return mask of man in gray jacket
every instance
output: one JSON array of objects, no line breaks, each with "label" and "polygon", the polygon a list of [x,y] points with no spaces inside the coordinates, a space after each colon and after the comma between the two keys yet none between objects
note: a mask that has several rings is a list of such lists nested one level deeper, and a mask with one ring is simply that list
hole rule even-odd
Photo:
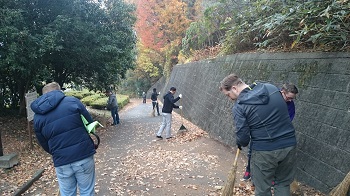
[{"label": "man in gray jacket", "polygon": [[265,83],[255,83],[250,86],[246,84],[235,74],[231,74],[223,79],[220,86],[220,91],[231,99],[235,101],[232,112],[234,121],[236,128],[236,141],[238,148],[245,147],[251,142],[252,155],[251,156],[251,170],[252,176],[255,186],[255,196],[262,196],[271,195],[271,182],[275,180],[279,183],[274,188],[274,196],[286,196],[290,195],[290,185],[294,179],[295,169],[296,136],[294,128],[290,120],[286,103],[277,87],[271,84]]},{"label": "man in gray jacket", "polygon": [[111,115],[113,119],[113,121],[112,125],[116,125],[120,123],[120,121],[118,111],[118,105],[116,95],[111,91],[113,90],[109,90],[108,89],[107,94],[109,97],[107,103],[107,110],[108,108],[111,112]]}]

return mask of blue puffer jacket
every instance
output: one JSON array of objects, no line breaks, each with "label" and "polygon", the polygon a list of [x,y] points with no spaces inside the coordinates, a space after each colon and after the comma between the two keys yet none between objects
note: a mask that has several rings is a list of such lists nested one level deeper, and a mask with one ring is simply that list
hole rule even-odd
[{"label": "blue puffer jacket", "polygon": [[34,112],[34,127],[36,136],[43,149],[52,155],[55,168],[56,167],[64,165],[78,161],[91,156],[96,153],[93,140],[91,139],[82,122],[80,114],[83,114],[84,116],[90,123],[93,122],[92,118],[84,106],[77,98],[71,97],[65,97],[64,93],[59,90],[55,90],[42,95],[31,104],[31,108]]},{"label": "blue puffer jacket", "polygon": [[252,150],[263,151],[268,151],[280,149],[296,145],[296,141],[295,130],[289,116],[288,112],[287,105],[282,96],[279,89],[273,85],[266,83],[259,83],[251,89],[247,88],[242,91],[239,95],[238,98],[233,107],[233,114],[236,127],[236,135],[237,143],[243,146],[247,146],[250,141],[252,142],[251,147]]}]

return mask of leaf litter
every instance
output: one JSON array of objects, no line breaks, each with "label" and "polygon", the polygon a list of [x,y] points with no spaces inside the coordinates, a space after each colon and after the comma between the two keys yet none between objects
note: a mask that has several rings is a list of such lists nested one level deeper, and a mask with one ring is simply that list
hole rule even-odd
[{"label": "leaf litter", "polygon": [[[152,140],[141,148],[132,143],[124,147],[125,153],[114,156],[109,154],[114,148],[108,145],[103,145],[99,148],[95,158],[97,174],[95,190],[96,195],[153,195],[157,193],[164,195],[203,195],[216,196],[221,195],[221,190],[226,180],[233,158],[233,153],[227,155],[228,162],[216,154],[210,154],[212,150],[202,151],[197,149],[208,148],[204,142],[210,139],[206,132],[175,113],[173,116],[172,133],[177,133],[174,138],[162,141]],[[30,187],[23,195],[58,195],[58,185],[51,157],[36,142],[35,136],[33,136],[33,150],[30,149],[29,138],[27,128],[27,122],[25,118],[8,118],[0,117],[0,124],[4,154],[16,152],[19,156],[19,164],[9,169],[0,169],[0,187],[1,195],[13,195],[21,186],[27,182],[36,171],[43,168],[45,170],[41,178]],[[240,158],[241,164],[240,170],[236,175],[235,195],[242,196],[254,195],[254,188],[251,182],[243,182],[239,180],[244,171],[245,158]],[[295,195],[325,195],[309,187],[300,184],[299,188]],[[134,124],[136,135],[154,134],[154,130],[144,130],[145,124]],[[107,129],[99,129],[98,133],[103,140],[112,139],[108,126]],[[122,110],[126,111],[140,104],[139,100],[132,100],[127,106]],[[178,132],[177,128],[184,124],[186,131]],[[103,189],[107,189],[109,193],[105,193]],[[139,137],[133,142],[138,142]]]}]

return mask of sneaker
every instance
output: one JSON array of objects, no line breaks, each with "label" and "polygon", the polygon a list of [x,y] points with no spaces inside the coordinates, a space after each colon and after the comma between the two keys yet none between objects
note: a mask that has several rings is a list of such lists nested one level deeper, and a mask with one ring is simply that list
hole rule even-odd
[{"label": "sneaker", "polygon": [[162,139],[162,136],[158,136],[158,135],[155,137],[160,138]]},{"label": "sneaker", "polygon": [[171,136],[165,139],[170,139],[174,137]]},{"label": "sneaker", "polygon": [[251,173],[246,171],[243,177],[244,180],[246,181],[250,179],[251,178],[250,174]]}]

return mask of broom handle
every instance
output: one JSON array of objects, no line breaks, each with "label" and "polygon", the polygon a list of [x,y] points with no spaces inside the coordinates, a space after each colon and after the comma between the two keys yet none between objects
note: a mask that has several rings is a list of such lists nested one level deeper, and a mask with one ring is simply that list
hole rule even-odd
[{"label": "broom handle", "polygon": [[[183,125],[183,111],[182,110],[184,109],[181,109],[181,119]],[[180,104],[183,108],[182,103],[182,97],[180,100]]]},{"label": "broom handle", "polygon": [[238,147],[237,150],[234,162],[233,166],[236,166],[237,164],[238,158],[240,151],[240,150]]}]

